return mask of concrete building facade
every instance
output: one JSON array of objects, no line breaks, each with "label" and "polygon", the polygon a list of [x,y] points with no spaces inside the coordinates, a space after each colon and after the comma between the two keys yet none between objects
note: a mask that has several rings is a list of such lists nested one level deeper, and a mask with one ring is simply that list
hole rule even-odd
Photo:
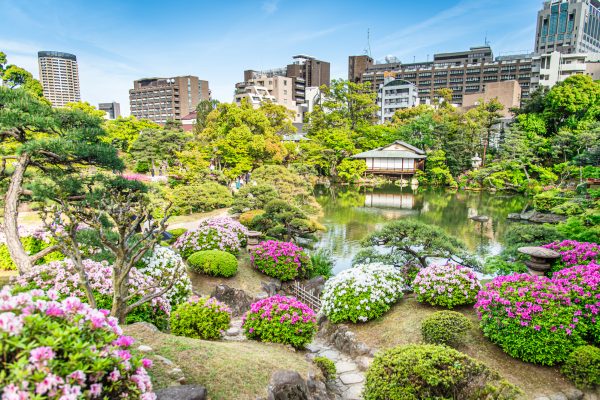
[{"label": "concrete building facade", "polygon": [[595,80],[600,79],[600,53],[582,53],[566,54],[555,51],[550,53],[544,54],[534,57],[534,64],[531,83],[532,89],[536,89],[541,86],[550,88],[556,84],[561,82],[570,76],[578,74],[590,75]]},{"label": "concrete building facade", "polygon": [[272,102],[286,107],[294,113],[294,122],[302,122],[302,112],[294,99],[294,90],[293,79],[288,77],[275,75],[273,76],[253,74],[251,79],[236,84],[234,100],[238,105],[245,99],[257,109],[263,102]]},{"label": "concrete building facade", "polygon": [[39,76],[43,89],[44,97],[50,101],[54,107],[61,107],[70,102],[77,102],[81,101],[77,59],[73,54],[55,51],[38,51]]},{"label": "concrete building facade", "polygon": [[543,3],[542,9],[538,12],[535,42],[534,46],[536,54],[550,53],[556,51],[566,54],[577,53],[589,53],[600,52],[600,0],[548,0]]},{"label": "concrete building facade", "polygon": [[369,68],[373,66],[374,62],[373,58],[367,55],[360,55],[358,56],[349,56],[348,63],[348,79],[349,81],[357,83],[361,81],[362,74]]},{"label": "concrete building facade", "polygon": [[436,103],[440,98],[435,94],[438,89],[448,88],[453,91],[452,100],[454,104],[462,105],[464,95],[472,93],[481,93],[488,83],[516,80],[520,84],[522,91],[522,98],[529,98],[533,55],[529,54],[494,57],[491,48],[487,46],[471,47],[468,51],[435,54],[433,61],[404,64],[398,61],[389,63],[374,64],[364,70],[358,82],[372,82],[372,87],[377,88],[384,83],[385,76],[392,74],[397,78],[410,82],[416,85],[418,89],[418,95],[422,103]]},{"label": "concrete building facade", "polygon": [[194,111],[198,103],[202,100],[210,100],[210,94],[208,81],[202,80],[195,76],[179,76],[170,78],[146,78],[134,81],[134,88],[129,90],[131,114],[137,118],[143,118],[148,119],[154,122],[163,124],[170,119],[178,120]]},{"label": "concrete building facade", "polygon": [[386,77],[385,81],[378,90],[377,102],[379,107],[378,115],[380,123],[384,123],[390,121],[397,110],[414,107],[419,104],[418,91],[416,85],[410,82],[404,80],[391,77]]},{"label": "concrete building facade", "polygon": [[479,105],[481,101],[487,102],[493,99],[497,99],[504,107],[502,111],[503,117],[508,118],[512,117],[511,108],[518,108],[521,104],[521,87],[515,79],[510,81],[498,82],[494,82],[486,84],[483,92],[477,93],[471,93],[463,95],[463,102],[462,107],[467,109]]},{"label": "concrete building facade", "polygon": [[110,103],[99,103],[98,109],[105,112],[106,113],[106,117],[104,118],[111,120],[115,119],[121,116],[120,108],[120,104],[117,102],[112,102]]}]

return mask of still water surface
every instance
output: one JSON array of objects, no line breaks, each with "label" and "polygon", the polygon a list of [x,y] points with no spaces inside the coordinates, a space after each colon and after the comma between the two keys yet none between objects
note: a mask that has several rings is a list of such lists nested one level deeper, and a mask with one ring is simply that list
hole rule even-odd
[{"label": "still water surface", "polygon": [[[321,186],[316,187],[316,196],[323,209],[323,215],[320,221],[327,229],[320,238],[317,247],[330,250],[336,262],[334,273],[351,267],[352,258],[360,249],[360,241],[370,233],[376,231],[389,221],[405,218],[414,218],[427,223],[439,226],[449,234],[461,239],[470,250],[482,258],[488,255],[496,254],[501,251],[505,232],[510,223],[506,218],[509,213],[520,212],[529,200],[524,196],[482,192],[481,193],[460,191],[455,193],[438,190],[387,185],[379,188],[372,188]],[[489,216],[489,220],[485,222],[476,222],[469,218],[477,215]]]}]

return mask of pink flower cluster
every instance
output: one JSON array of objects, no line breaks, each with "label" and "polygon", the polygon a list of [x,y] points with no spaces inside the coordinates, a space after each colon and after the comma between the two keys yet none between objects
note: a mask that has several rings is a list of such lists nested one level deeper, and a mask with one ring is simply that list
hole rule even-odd
[{"label": "pink flower cluster", "polygon": [[[313,310],[308,306],[295,298],[278,295],[270,297],[251,304],[250,313],[258,314],[260,318],[272,321],[275,316],[276,322],[283,323],[287,321],[293,325],[301,321],[305,323],[312,322],[316,322],[316,316]],[[243,316],[242,321],[245,322],[248,317],[248,313]],[[282,312],[283,314],[279,316]]]},{"label": "pink flower cluster", "polygon": [[[0,375],[0,390],[3,400],[42,398],[73,400],[84,398],[102,398],[104,390],[117,391],[125,398],[128,393],[139,395],[142,400],[155,400],[150,378],[146,371],[151,365],[151,360],[133,358],[127,349],[133,342],[132,338],[124,336],[115,318],[109,317],[107,310],[95,310],[74,296],[57,302],[58,293],[51,291],[44,293],[41,289],[14,295],[6,288],[0,291],[0,339],[5,345],[0,357],[5,374]],[[60,335],[60,331],[39,332],[47,325],[59,330],[63,327],[76,327],[81,336],[72,338],[73,344],[63,340],[51,340],[53,335]],[[82,348],[82,355],[73,363],[73,349],[67,346],[71,344],[76,348],[80,348],[85,340],[93,340]],[[98,370],[95,366],[101,359],[108,370]],[[73,366],[87,364],[85,372]],[[39,344],[43,343],[53,343],[54,347]],[[19,340],[8,340],[16,336]]]},{"label": "pink flower cluster", "polygon": [[303,273],[302,269],[309,263],[309,259],[303,248],[298,246],[291,242],[285,242],[270,240],[261,242],[256,248],[252,249],[250,254],[253,267],[270,276],[282,280],[287,280],[294,279]]},{"label": "pink flower cluster", "polygon": [[[35,266],[27,273],[12,279],[11,283],[18,286],[46,290],[54,290],[62,297],[74,296],[85,299],[86,295],[82,286],[80,276],[71,260],[67,259],[62,261],[54,261],[47,264]],[[112,268],[107,262],[97,262],[90,260],[83,260],[85,270],[92,289],[99,294],[108,295],[113,295],[112,278]],[[156,280],[150,276],[144,274],[134,267],[130,272],[129,279],[131,292],[142,288],[142,295],[151,291],[160,291],[161,287],[157,287]],[[153,299],[150,304],[154,307],[163,311],[169,316],[171,310],[171,306],[166,294]]]},{"label": "pink flower cluster", "polygon": [[[231,308],[227,304],[223,303],[212,297],[204,298],[203,306],[210,308],[212,308],[216,311],[221,312],[225,312],[231,315],[232,311]],[[202,298],[196,295],[192,295],[187,301],[191,304],[197,304]]]},{"label": "pink flower cluster", "polygon": [[554,250],[560,253],[562,262],[567,266],[587,264],[593,261],[598,261],[600,253],[600,245],[588,242],[579,242],[572,240],[565,240],[561,242],[555,242],[542,246],[543,247]]},{"label": "pink flower cluster", "polygon": [[215,217],[201,222],[197,229],[183,233],[172,246],[181,252],[185,259],[195,252],[203,250],[217,250],[226,251],[235,254],[239,251],[246,241],[248,229],[237,221],[227,217]]},{"label": "pink flower cluster", "polygon": [[450,308],[461,305],[474,303],[477,293],[481,287],[480,283],[472,269],[464,266],[449,263],[444,265],[433,265],[419,271],[412,284],[414,290],[418,297],[417,298],[420,302],[424,301],[434,305],[444,306]]}]

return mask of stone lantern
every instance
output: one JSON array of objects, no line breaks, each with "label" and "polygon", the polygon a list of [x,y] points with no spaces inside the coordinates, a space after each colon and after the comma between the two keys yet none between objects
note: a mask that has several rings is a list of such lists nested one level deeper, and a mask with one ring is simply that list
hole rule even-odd
[{"label": "stone lantern", "polygon": [[471,158],[472,166],[475,170],[476,169],[480,168],[482,164],[482,159],[478,156],[477,152],[475,156]]}]

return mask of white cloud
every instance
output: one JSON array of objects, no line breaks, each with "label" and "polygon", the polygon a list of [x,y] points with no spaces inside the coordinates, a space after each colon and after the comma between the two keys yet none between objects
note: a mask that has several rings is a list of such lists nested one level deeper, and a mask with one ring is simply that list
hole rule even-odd
[{"label": "white cloud", "polygon": [[272,14],[278,10],[279,2],[279,0],[264,0],[262,4],[262,10],[268,15]]}]

